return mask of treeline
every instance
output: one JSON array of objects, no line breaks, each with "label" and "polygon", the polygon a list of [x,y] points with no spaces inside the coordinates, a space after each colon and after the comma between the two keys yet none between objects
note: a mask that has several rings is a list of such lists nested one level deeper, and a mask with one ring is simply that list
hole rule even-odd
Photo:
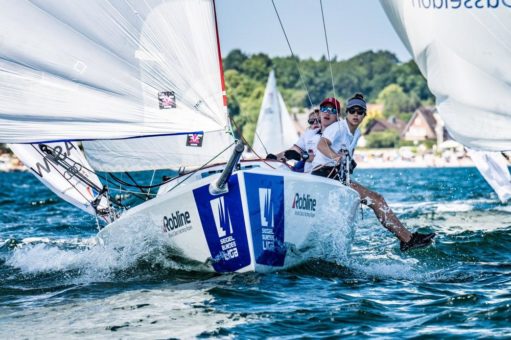
[{"label": "treeline", "polygon": [[275,70],[278,85],[288,108],[307,108],[318,103],[324,98],[333,95],[331,72],[337,97],[343,101],[357,92],[363,92],[369,102],[385,104],[384,117],[395,116],[406,121],[415,109],[422,104],[430,104],[434,101],[425,81],[413,60],[402,64],[393,53],[386,51],[369,51],[361,53],[347,60],[331,60],[332,73],[328,60],[324,57],[319,60],[309,59],[301,60],[295,57],[279,57],[271,58],[263,53],[248,55],[237,49],[232,51],[223,59],[230,113],[246,138],[252,140],[268,75],[271,69]]}]

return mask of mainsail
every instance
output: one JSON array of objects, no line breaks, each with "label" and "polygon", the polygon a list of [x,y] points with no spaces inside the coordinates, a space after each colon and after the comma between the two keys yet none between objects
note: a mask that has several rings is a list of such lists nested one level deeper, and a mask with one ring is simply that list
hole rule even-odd
[{"label": "mainsail", "polygon": [[[106,1],[102,0],[80,1],[35,0],[8,2],[0,12],[0,142],[19,143],[78,140],[104,140],[148,136],[171,136],[164,140],[115,144],[105,142],[87,145],[92,166],[102,170],[127,170],[166,167],[184,161],[200,162],[213,157],[232,142],[228,120],[225,92],[222,76],[213,1],[189,0]],[[190,153],[199,155],[192,159],[182,156],[170,156],[170,150],[183,155]],[[119,159],[128,153],[134,159],[120,163]],[[166,164],[162,158],[170,159]]]},{"label": "mainsail", "polygon": [[435,96],[438,110],[452,136],[459,142],[474,149],[494,151],[507,151],[511,149],[511,1],[504,0],[486,1],[456,1],[392,0],[379,0],[398,34],[415,60],[422,73],[427,79],[429,88]]},{"label": "mainsail", "polygon": [[268,153],[278,153],[291,147],[298,139],[298,135],[287,109],[283,99],[277,88],[275,74],[272,69],[269,75],[259,115],[254,138],[253,149],[259,156],[263,157]]}]

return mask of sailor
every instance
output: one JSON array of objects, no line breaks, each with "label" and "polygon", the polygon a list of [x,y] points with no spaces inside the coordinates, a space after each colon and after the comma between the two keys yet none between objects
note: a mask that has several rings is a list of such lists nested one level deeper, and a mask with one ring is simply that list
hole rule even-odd
[{"label": "sailor", "polygon": [[288,150],[281,152],[276,155],[269,154],[266,159],[277,159],[282,161],[295,160],[298,162],[291,168],[297,172],[301,172],[310,173],[312,169],[312,162],[316,154],[316,148],[321,136],[321,127],[319,113],[319,109],[315,109],[309,113],[308,120],[308,127],[302,134],[296,143]]},{"label": "sailor", "polygon": [[[342,105],[334,98],[327,98],[320,103],[321,121],[323,132],[317,147],[317,154],[312,164],[312,174],[335,179],[339,179],[339,167],[348,155],[352,157],[361,133],[359,127],[366,115],[367,106],[362,94],[358,93],[348,100],[346,108],[346,120],[337,120]],[[371,208],[382,225],[400,240],[400,248],[403,252],[409,249],[425,247],[431,244],[435,233],[423,234],[408,231],[390,208],[383,197],[379,194],[366,188],[357,182],[351,181],[347,185],[358,192],[361,198],[361,203]]]}]

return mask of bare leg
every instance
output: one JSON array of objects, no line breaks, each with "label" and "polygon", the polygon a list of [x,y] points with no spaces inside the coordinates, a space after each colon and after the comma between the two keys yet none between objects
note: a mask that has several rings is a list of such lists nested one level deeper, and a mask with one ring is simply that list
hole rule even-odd
[{"label": "bare leg", "polygon": [[412,234],[403,225],[390,208],[383,197],[379,194],[370,190],[355,182],[351,182],[350,185],[354,190],[358,192],[361,198],[361,202],[371,208],[382,225],[391,232],[401,241],[406,242],[410,241]]}]

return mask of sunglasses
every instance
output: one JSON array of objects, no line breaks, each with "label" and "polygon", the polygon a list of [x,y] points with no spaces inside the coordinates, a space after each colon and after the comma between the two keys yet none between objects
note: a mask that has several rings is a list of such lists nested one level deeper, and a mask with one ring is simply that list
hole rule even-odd
[{"label": "sunglasses", "polygon": [[309,119],[308,122],[309,125],[312,125],[316,123],[320,123],[320,119],[319,118],[315,118],[313,119]]},{"label": "sunglasses", "polygon": [[336,108],[328,107],[320,107],[320,111],[325,113],[336,114],[338,113],[338,110]]},{"label": "sunglasses", "polygon": [[356,114],[362,116],[366,113],[366,110],[362,109],[354,108],[350,108],[349,110],[348,108],[348,113],[352,114]]}]

